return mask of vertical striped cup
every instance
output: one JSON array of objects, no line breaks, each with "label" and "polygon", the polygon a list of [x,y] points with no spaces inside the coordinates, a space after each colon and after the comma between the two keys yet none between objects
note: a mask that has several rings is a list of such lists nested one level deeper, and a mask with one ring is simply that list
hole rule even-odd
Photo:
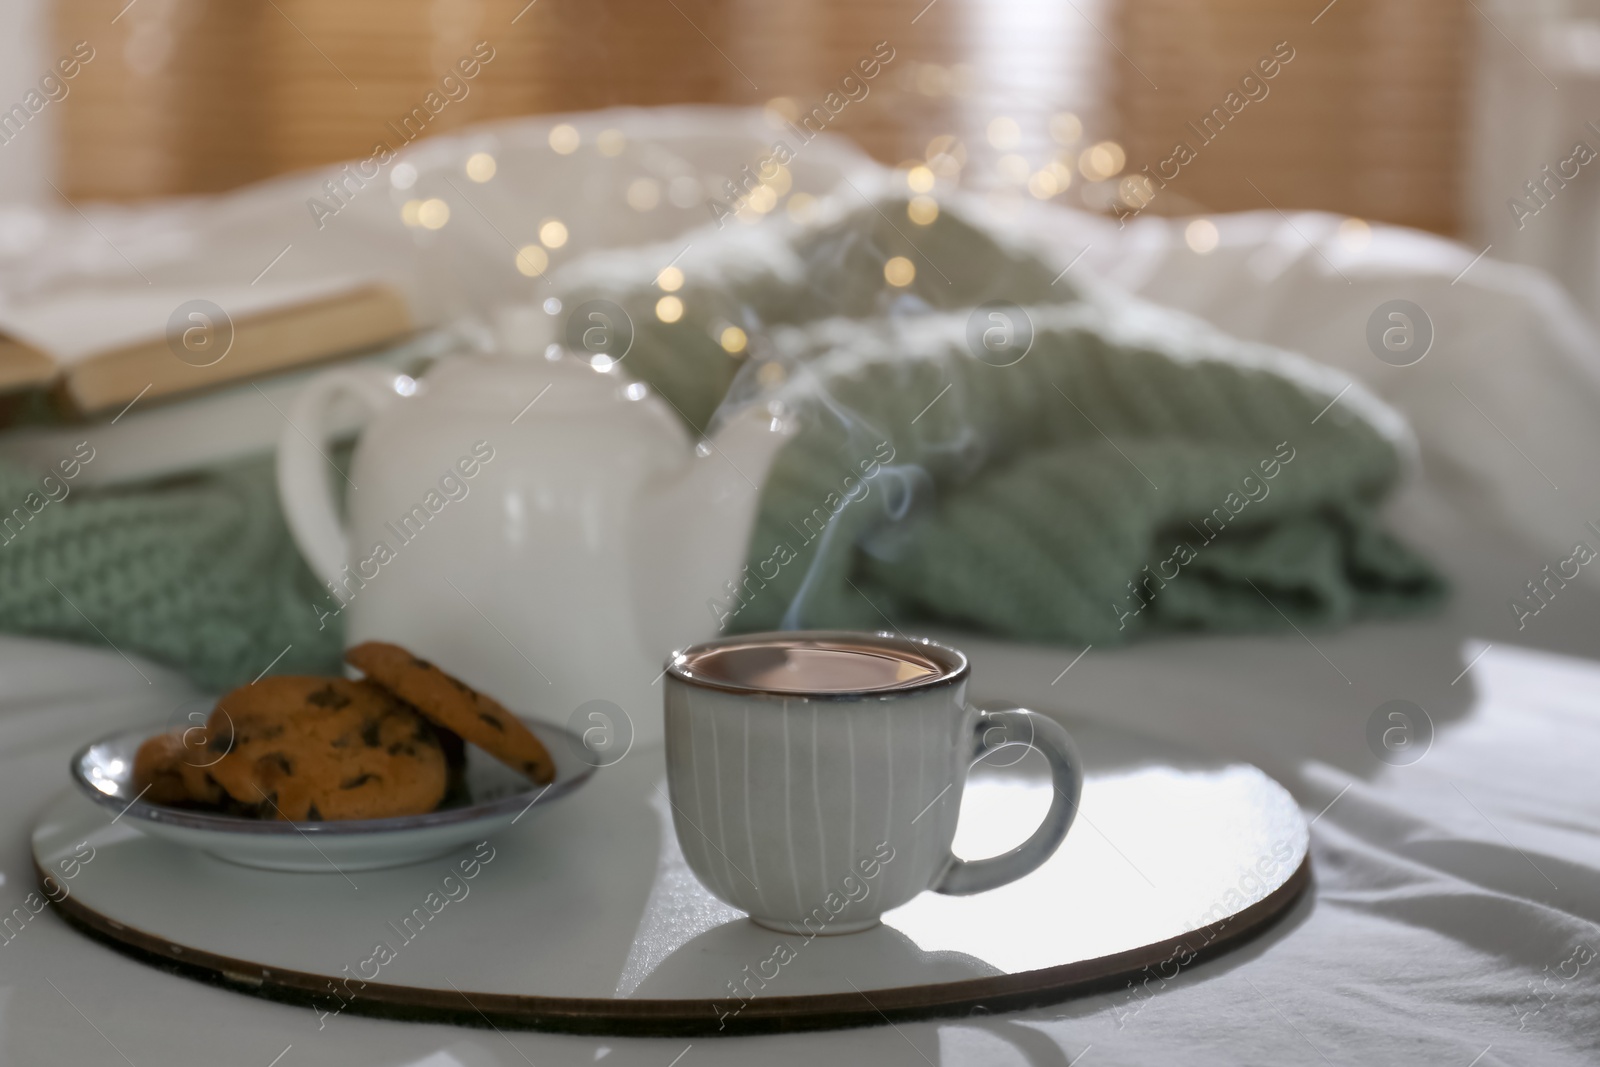
[{"label": "vertical striped cup", "polygon": [[[855,932],[876,925],[882,914],[927,889],[950,894],[977,893],[1017,879],[1043,863],[1057,848],[1073,821],[1081,788],[1080,764],[1069,737],[1055,721],[1021,708],[979,711],[964,701],[969,666],[962,652],[933,642],[877,633],[815,631],[745,635],[694,646],[671,656],[666,669],[665,718],[668,783],[676,833],[688,865],[713,894],[773,930],[811,935]],[[1036,832],[1020,846],[998,857],[966,862],[950,852],[969,766],[992,750],[1011,745],[1033,746],[1049,761],[1055,787],[1051,807]]]}]

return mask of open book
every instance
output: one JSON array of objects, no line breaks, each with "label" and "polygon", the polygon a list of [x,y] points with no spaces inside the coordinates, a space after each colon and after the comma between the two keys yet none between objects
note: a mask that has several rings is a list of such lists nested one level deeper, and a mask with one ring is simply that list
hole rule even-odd
[{"label": "open book", "polygon": [[397,339],[413,330],[406,302],[396,290],[370,281],[326,280],[274,284],[161,286],[101,290],[83,289],[22,304],[0,305],[0,393],[52,387],[77,414],[92,414],[125,405],[142,395],[148,398],[199,390],[328,358]]}]

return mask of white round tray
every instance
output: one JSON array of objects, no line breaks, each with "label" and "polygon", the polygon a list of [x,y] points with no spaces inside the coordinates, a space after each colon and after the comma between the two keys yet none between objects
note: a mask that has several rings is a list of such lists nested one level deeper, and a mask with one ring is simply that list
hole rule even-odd
[{"label": "white round tray", "polygon": [[[564,803],[447,857],[392,870],[318,874],[251,870],[140,832],[70,788],[47,808],[33,835],[33,851],[41,880],[76,855],[73,878],[54,882],[58,911],[78,929],[153,965],[244,992],[304,1005],[329,1026],[344,1012],[500,1026],[625,1034],[741,1033],[872,1024],[894,1019],[1029,1006],[1172,974],[1262,931],[1310,882],[1307,825],[1289,793],[1255,767],[1200,758],[1102,727],[1070,726],[1087,768],[1080,814],[1065,844],[1045,866],[1009,886],[966,898],[923,893],[865,933],[807,939],[764,930],[710,896],[685,866],[673,834],[660,748],[637,748]],[[1012,768],[975,767],[964,802],[956,850],[971,858],[1004,851],[1028,836],[1051,792],[1041,756],[1031,752]]]}]

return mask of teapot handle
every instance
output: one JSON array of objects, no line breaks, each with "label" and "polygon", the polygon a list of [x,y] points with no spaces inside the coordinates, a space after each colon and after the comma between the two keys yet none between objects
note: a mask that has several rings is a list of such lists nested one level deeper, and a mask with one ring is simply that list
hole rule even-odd
[{"label": "teapot handle", "polygon": [[331,463],[326,454],[329,435],[329,413],[336,399],[352,397],[371,416],[399,400],[402,374],[374,367],[349,367],[330,370],[311,380],[290,404],[285,416],[287,423],[278,441],[276,472],[278,492],[287,525],[300,552],[320,580],[337,584],[349,559],[348,540],[329,475]]}]

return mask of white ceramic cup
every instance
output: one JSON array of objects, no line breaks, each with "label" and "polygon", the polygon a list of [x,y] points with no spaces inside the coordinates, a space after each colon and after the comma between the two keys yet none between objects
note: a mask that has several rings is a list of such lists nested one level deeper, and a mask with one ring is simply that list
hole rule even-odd
[{"label": "white ceramic cup", "polygon": [[[1025,709],[980,710],[965,703],[968,663],[962,652],[933,642],[877,633],[813,631],[746,635],[692,646],[669,658],[664,681],[667,777],[676,834],[688,865],[712,893],[767,928],[808,935],[856,932],[877,925],[882,914],[927,889],[949,894],[974,894],[1017,880],[1043,863],[1061,843],[1076,815],[1082,780],[1080,760],[1066,731],[1053,720]],[[1048,814],[1027,842],[1000,856],[968,861],[951,852],[968,767],[991,751],[1013,745],[1030,746],[1046,756],[1055,786]],[[861,672],[853,672],[852,658],[864,657]]]}]

